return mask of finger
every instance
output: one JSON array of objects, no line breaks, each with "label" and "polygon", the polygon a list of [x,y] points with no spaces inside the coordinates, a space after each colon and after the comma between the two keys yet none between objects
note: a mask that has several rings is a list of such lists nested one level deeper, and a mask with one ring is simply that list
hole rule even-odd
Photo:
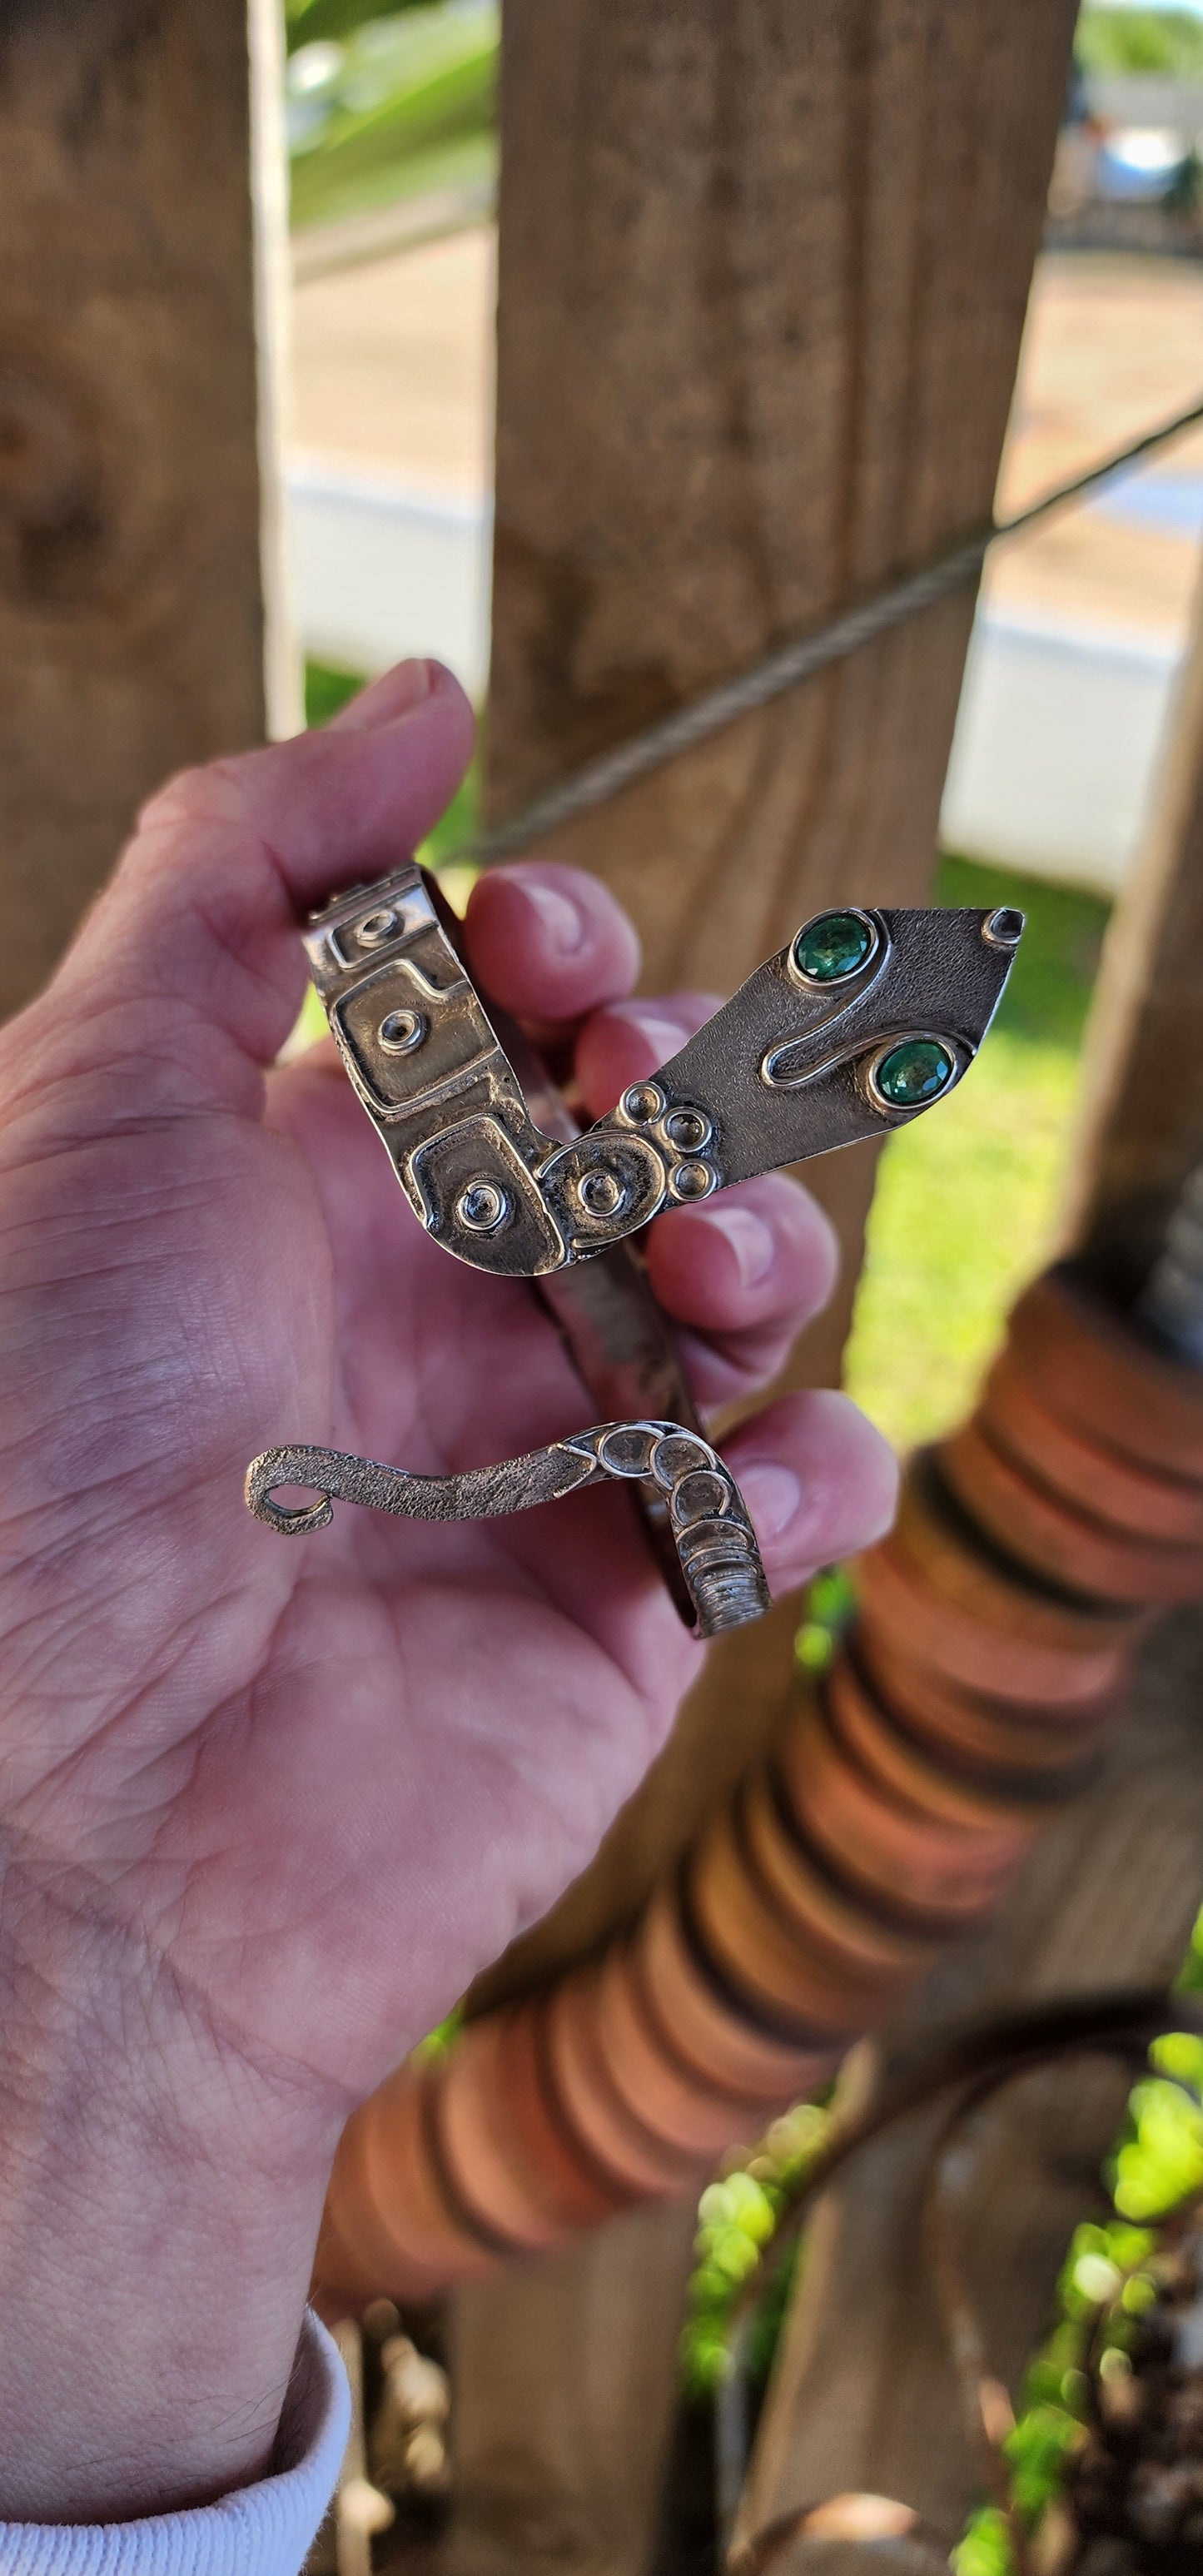
[{"label": "finger", "polygon": [[644,1244],[652,1285],[661,1303],[676,1318],[709,1334],[732,1335],[778,1331],[790,1338],[828,1302],[838,1271],[838,1243],[828,1218],[803,1186],[785,1174],[768,1174],[738,1185],[702,1205],[677,1210],[660,1218],[649,1230]]},{"label": "finger", "polygon": [[575,1059],[576,1081],[587,1116],[594,1120],[608,1114],[629,1084],[646,1078],[671,1058],[719,1007],[719,996],[686,990],[661,998],[624,1001],[593,1012],[578,1036]]},{"label": "finger", "polygon": [[827,1389],[785,1397],[739,1428],[724,1446],[724,1455],[738,1481],[754,1525],[772,1588],[777,1592],[792,1588],[824,1564],[836,1562],[870,1544],[891,1526],[897,1501],[898,1465],[890,1446],[846,1396]]},{"label": "finger", "polygon": [[658,1220],[646,1237],[650,1280],[661,1305],[679,1322],[681,1355],[697,1402],[706,1411],[757,1392],[775,1378],[802,1328],[826,1307],[838,1274],[839,1246],[828,1218],[807,1191],[790,1176],[775,1173],[738,1186],[702,1208],[676,1211]]},{"label": "finger", "polygon": [[541,1027],[556,1028],[628,993],[638,973],[640,957],[638,937],[627,915],[603,882],[572,868],[551,862],[525,862],[485,874],[473,888],[465,918],[465,941],[470,968],[486,992],[506,1010]]},{"label": "finger", "polygon": [[150,800],[115,878],[89,918],[48,995],[61,1038],[75,1015],[86,1014],[95,1041],[97,1015],[109,1004],[124,1015],[123,1042],[153,1094],[237,1096],[248,1065],[265,1066],[277,1055],[295,1020],[305,979],[297,917],[340,888],[394,867],[432,827],[467,765],[474,731],[471,709],[453,676],[436,663],[402,664],[332,727],[180,775]]}]

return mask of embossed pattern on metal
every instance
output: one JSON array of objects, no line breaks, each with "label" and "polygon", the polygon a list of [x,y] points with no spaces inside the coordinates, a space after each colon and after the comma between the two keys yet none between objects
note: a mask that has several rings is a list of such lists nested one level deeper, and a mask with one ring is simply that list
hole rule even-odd
[{"label": "embossed pattern on metal", "polygon": [[[410,863],[371,887],[340,896],[305,933],[312,974],[351,1080],[386,1147],[415,1212],[434,1239],[470,1265],[499,1275],[542,1277],[591,1257],[635,1232],[664,1208],[698,1202],[723,1186],[905,1123],[952,1089],[971,1063],[1001,996],[1023,925],[1015,911],[865,908],[814,917],[649,1080],[632,1085],[612,1114],[570,1141],[537,1125],[517,1074],[416,867]],[[903,1052],[925,1049],[941,1079],[902,1078]]]},{"label": "embossed pattern on metal", "polygon": [[[494,1466],[445,1477],[429,1477],[319,1447],[300,1445],[271,1449],[252,1462],[246,1474],[245,1495],[250,1511],[282,1535],[308,1534],[330,1524],[336,1499],[423,1520],[469,1520],[517,1513],[613,1478],[648,1486],[663,1502],[700,1637],[709,1638],[758,1616],[769,1606],[769,1595],[753,1527],[735,1479],[714,1449],[698,1434],[669,1421],[609,1422]],[[274,1498],[286,1486],[314,1492],[315,1502],[288,1509]]]}]

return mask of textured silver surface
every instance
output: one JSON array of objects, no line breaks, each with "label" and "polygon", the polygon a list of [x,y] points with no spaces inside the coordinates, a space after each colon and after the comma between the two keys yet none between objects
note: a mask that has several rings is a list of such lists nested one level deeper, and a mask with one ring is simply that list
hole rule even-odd
[{"label": "textured silver surface", "polygon": [[[343,894],[311,921],[305,937],[312,975],[348,1073],[419,1219],[435,1240],[479,1270],[535,1279],[597,1401],[623,1418],[494,1467],[436,1480],[308,1445],[267,1451],[251,1465],[245,1485],[249,1508],[281,1534],[305,1534],[328,1524],[335,1498],[422,1519],[472,1519],[525,1509],[613,1476],[635,1486],[677,1604],[706,1638],[761,1615],[769,1598],[754,1532],[735,1482],[700,1432],[669,1326],[652,1297],[632,1235],[665,1206],[694,1203],[727,1184],[906,1122],[927,1104],[893,1105],[878,1083],[883,1064],[898,1045],[934,1036],[947,1060],[943,1097],[970,1064],[1000,998],[1023,924],[1017,912],[849,910],[863,933],[864,957],[840,976],[818,971],[806,924],[661,1070],[629,1089],[613,1114],[581,1135],[520,1030],[486,1008],[459,955],[456,927],[433,884],[410,862],[373,885]],[[288,1511],[274,1497],[289,1484],[313,1491],[316,1501]]]},{"label": "textured silver surface", "polygon": [[[252,1513],[283,1535],[305,1535],[330,1524],[335,1499],[422,1520],[468,1520],[516,1513],[612,1478],[648,1487],[663,1505],[694,1614],[696,1634],[706,1639],[756,1618],[769,1606],[769,1595],[754,1531],[737,1484],[718,1454],[699,1434],[670,1421],[609,1422],[495,1466],[436,1479],[320,1447],[301,1445],[271,1449],[251,1463],[244,1493]],[[287,1509],[274,1498],[286,1486],[313,1492],[314,1502]]]},{"label": "textured silver surface", "polygon": [[653,1078],[632,1087],[612,1115],[570,1138],[537,1123],[522,1083],[416,867],[410,864],[372,886],[338,898],[305,933],[311,969],[346,1067],[416,1213],[434,1240],[471,1265],[498,1275],[546,1277],[621,1242],[666,1207],[695,1202],[723,1186],[905,1123],[922,1107],[892,1105],[877,1088],[876,1071],[891,1048],[924,1032],[938,1037],[952,1061],[948,1092],[972,1062],[1005,985],[1022,924],[1019,914],[956,909],[862,910],[874,941],[862,967],[837,982],[817,983],[795,963],[799,938],[765,963]]}]

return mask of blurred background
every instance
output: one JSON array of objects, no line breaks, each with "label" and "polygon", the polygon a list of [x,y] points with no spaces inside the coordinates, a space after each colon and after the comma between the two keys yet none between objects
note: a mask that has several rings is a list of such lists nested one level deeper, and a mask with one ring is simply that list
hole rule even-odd
[{"label": "blurred background", "polygon": [[[963,1411],[1019,1284],[1040,1266],[1055,1232],[1081,1036],[1108,907],[1135,859],[1190,619],[1203,527],[1203,431],[992,557],[983,583],[943,807],[944,900],[1023,903],[1032,924],[1002,1021],[975,1077],[942,1114],[892,1143],[879,1186],[847,1369],[851,1389],[901,1445],[933,1435]],[[442,654],[482,705],[488,692],[497,0],[289,0],[286,108],[292,176],[292,356],[287,489],[291,575],[313,720],[330,711],[352,682],[412,650]],[[1002,517],[1190,402],[1203,377],[1203,5],[1116,6],[1089,0],[1083,9],[996,504]],[[471,829],[465,802],[441,838],[446,849]]]}]

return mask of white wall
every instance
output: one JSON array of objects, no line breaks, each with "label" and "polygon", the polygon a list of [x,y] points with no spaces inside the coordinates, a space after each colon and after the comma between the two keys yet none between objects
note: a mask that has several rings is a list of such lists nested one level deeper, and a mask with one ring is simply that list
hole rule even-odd
[{"label": "white wall", "polygon": [[979,611],[970,647],[940,822],[945,845],[972,855],[1010,862],[1031,872],[1111,891],[1121,883],[1138,844],[1179,663],[1178,648],[1152,634],[1066,627]]},{"label": "white wall", "polygon": [[286,490],[293,610],[306,654],[370,676],[408,654],[429,654],[447,662],[475,698],[482,697],[487,679],[490,611],[491,515],[484,506],[451,494],[430,493],[352,474],[320,462],[294,459],[288,470]]}]

